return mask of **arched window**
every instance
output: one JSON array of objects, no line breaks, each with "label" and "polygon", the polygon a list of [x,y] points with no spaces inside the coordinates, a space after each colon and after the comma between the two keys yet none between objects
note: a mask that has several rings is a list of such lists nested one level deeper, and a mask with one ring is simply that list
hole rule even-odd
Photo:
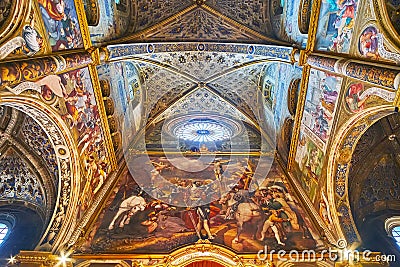
[{"label": "arched window", "polygon": [[0,245],[5,241],[7,236],[8,236],[9,232],[9,227],[4,223],[0,222]]},{"label": "arched window", "polygon": [[399,246],[400,246],[400,226],[395,226],[397,227],[392,228],[391,235],[392,233],[392,236],[396,241]]},{"label": "arched window", "polygon": [[399,247],[400,247],[400,216],[393,216],[395,217],[391,217],[385,220],[385,229],[389,236],[393,237]]},{"label": "arched window", "polygon": [[0,247],[5,244],[15,225],[16,219],[14,216],[14,215],[7,213],[0,213]]}]

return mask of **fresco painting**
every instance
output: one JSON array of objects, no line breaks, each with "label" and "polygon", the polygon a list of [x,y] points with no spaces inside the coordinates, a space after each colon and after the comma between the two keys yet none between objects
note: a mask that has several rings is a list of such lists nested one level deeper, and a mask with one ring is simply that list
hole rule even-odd
[{"label": "fresco painting", "polygon": [[342,78],[317,70],[311,70],[309,81],[309,87],[307,91],[305,107],[302,122],[302,124],[324,144],[328,140],[336,108],[337,100],[340,90],[342,82]]},{"label": "fresco painting", "polygon": [[300,133],[300,137],[299,142],[297,149],[295,160],[298,170],[301,184],[304,189],[312,201],[313,202],[315,201],[317,193],[319,180],[321,179],[322,169],[325,155],[321,148],[316,145],[313,141],[310,136],[306,134],[303,127]]},{"label": "fresco painting", "polygon": [[359,52],[360,52],[362,56],[373,59],[377,59],[379,58],[378,45],[378,30],[375,26],[370,26],[363,30],[359,39]]},{"label": "fresco painting", "polygon": [[287,104],[288,90],[291,80],[296,78],[301,77],[301,68],[295,67],[289,64],[279,63],[273,63],[268,66],[265,70],[263,79],[262,81],[263,93],[266,106],[273,111],[274,115],[274,121],[278,131],[284,122],[286,117],[290,116],[286,103]]},{"label": "fresco painting", "polygon": [[400,54],[389,51],[389,44],[385,42],[383,35],[376,26],[370,25],[365,28],[362,32],[359,38],[358,47],[359,52],[361,56],[375,60],[385,59],[391,61],[395,62],[400,65]]},{"label": "fresco painting", "polygon": [[16,36],[12,38],[1,46],[0,47],[0,59],[3,59],[7,57],[11,58],[15,58],[23,56],[26,56],[30,57],[42,53],[47,45],[43,37],[43,34],[40,30],[39,26],[41,22],[35,12],[30,12],[29,16],[25,22],[21,32]]},{"label": "fresco painting", "polygon": [[83,190],[79,200],[80,210],[79,216],[85,210],[92,201],[93,197],[99,190],[105,181],[110,170],[106,149],[104,141],[99,112],[94,93],[91,79],[88,68],[84,68],[57,75],[51,75],[41,80],[40,84],[41,88],[40,97],[47,103],[58,107],[62,117],[70,128],[72,134],[76,141],[81,162],[87,175],[83,175],[84,181],[81,181]]},{"label": "fresco painting", "polygon": [[[137,253],[149,251],[156,251],[160,253],[172,251],[182,245],[196,242],[199,238],[207,239],[214,243],[225,245],[239,252],[257,252],[266,245],[270,248],[295,248],[299,249],[314,248],[320,244],[319,238],[315,233],[309,219],[299,205],[285,177],[276,163],[268,175],[264,178],[255,191],[250,190],[251,186],[245,181],[252,178],[252,172],[243,172],[239,178],[235,172],[228,172],[229,164],[233,164],[237,168],[248,168],[246,161],[239,157],[235,159],[233,163],[224,163],[221,167],[224,177],[235,178],[236,183],[226,184],[230,189],[220,197],[221,192],[212,188],[222,186],[217,180],[217,173],[214,167],[210,166],[203,171],[195,173],[185,172],[176,169],[165,157],[152,157],[144,165],[153,165],[155,169],[148,174],[146,169],[141,173],[135,173],[133,178],[128,172],[121,180],[107,207],[97,222],[83,251],[93,253],[100,252],[116,253],[120,251]],[[152,184],[158,179],[159,183],[155,189],[160,191],[157,199],[152,197],[144,190],[138,186],[136,179],[143,179],[145,174]],[[165,203],[166,198],[173,198],[180,202],[184,202],[187,206],[177,206]],[[217,194],[217,199],[208,204],[202,202],[213,198],[212,194]],[[253,163],[257,163],[257,159],[249,158]],[[243,222],[243,229],[237,226]],[[175,183],[171,190],[170,183]],[[251,216],[243,216],[250,212]],[[241,230],[239,238],[237,232]]]},{"label": "fresco painting", "polygon": [[[102,65],[97,68],[99,75],[99,79],[110,81],[111,85],[111,95],[110,95],[114,102],[115,111],[113,116],[117,118],[120,128],[125,127],[130,129],[130,136],[124,136],[124,138],[130,139],[137,131],[140,127],[142,106],[141,105],[142,98],[140,77],[140,73],[133,63],[129,62],[117,62],[104,65]],[[126,112],[129,106],[133,112]]]},{"label": "fresco painting", "polygon": [[363,83],[351,83],[348,87],[345,97],[346,106],[351,113],[357,113],[369,106],[377,105],[383,101],[390,103],[394,101],[396,95],[395,91],[386,90],[382,88],[365,86]]},{"label": "fresco painting", "polygon": [[356,17],[358,5],[358,0],[324,0],[321,4],[317,33],[317,37],[316,48],[321,51],[330,51],[340,53],[348,53],[350,48]]},{"label": "fresco painting", "polygon": [[48,0],[38,0],[39,7],[48,36],[48,40],[53,51],[58,51],[68,49],[83,48],[83,42],[75,6],[74,0],[60,0],[56,1]]}]

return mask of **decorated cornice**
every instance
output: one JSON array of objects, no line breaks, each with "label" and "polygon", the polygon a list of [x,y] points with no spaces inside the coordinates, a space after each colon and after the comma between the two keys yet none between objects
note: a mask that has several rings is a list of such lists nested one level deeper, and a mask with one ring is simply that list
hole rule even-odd
[{"label": "decorated cornice", "polygon": [[291,55],[294,48],[287,46],[266,45],[248,44],[223,43],[201,42],[182,42],[178,43],[146,43],[124,44],[108,45],[107,48],[109,55],[109,61],[128,59],[133,56],[146,55],[155,53],[174,52],[187,52],[191,51],[206,52],[221,52],[245,54],[256,56],[264,56],[273,59],[278,59],[285,60],[290,63],[292,58]]}]

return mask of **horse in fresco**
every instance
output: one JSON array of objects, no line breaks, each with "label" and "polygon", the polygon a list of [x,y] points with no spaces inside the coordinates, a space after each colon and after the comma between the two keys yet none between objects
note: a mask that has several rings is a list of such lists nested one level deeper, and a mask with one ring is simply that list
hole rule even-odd
[{"label": "horse in fresco", "polygon": [[146,202],[144,198],[143,197],[134,195],[122,201],[116,214],[112,220],[108,228],[110,230],[114,229],[115,221],[123,214],[124,214],[119,224],[119,227],[122,228],[126,225],[129,224],[131,217],[139,211],[143,211],[146,207]]},{"label": "horse in fresco", "polygon": [[222,197],[220,204],[227,205],[225,219],[230,219],[233,213],[233,217],[236,221],[237,227],[237,233],[233,241],[235,243],[240,243],[240,234],[242,233],[244,224],[249,223],[256,225],[256,229],[254,233],[253,239],[256,239],[256,236],[259,231],[259,228],[263,221],[265,216],[259,204],[256,203],[249,198],[247,190],[241,190],[235,193],[232,192]]},{"label": "horse in fresco", "polygon": [[235,217],[237,225],[237,232],[236,236],[233,240],[233,243],[239,243],[240,241],[240,235],[243,230],[243,227],[244,223],[251,223],[256,226],[255,233],[254,231],[253,239],[256,239],[256,236],[259,231],[260,225],[263,225],[262,224],[264,220],[264,214],[258,204],[250,202],[243,202],[238,205],[235,213]]}]

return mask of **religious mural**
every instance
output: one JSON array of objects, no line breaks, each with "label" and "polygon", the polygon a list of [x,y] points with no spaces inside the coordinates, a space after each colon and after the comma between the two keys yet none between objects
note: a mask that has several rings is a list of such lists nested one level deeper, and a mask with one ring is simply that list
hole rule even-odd
[{"label": "religious mural", "polygon": [[387,60],[395,62],[400,65],[400,54],[389,51],[394,49],[389,49],[390,45],[386,42],[384,37],[377,27],[373,25],[368,25],[362,32],[359,38],[358,47],[359,53],[364,57],[375,60]]},{"label": "religious mural", "polygon": [[378,105],[384,101],[391,103],[394,101],[396,95],[395,91],[386,90],[382,88],[374,87],[369,86],[359,82],[353,82],[348,86],[345,97],[346,106],[351,113],[357,113],[361,111],[367,107]]},{"label": "religious mural", "polygon": [[90,74],[88,68],[83,68],[56,75],[49,75],[35,82],[25,82],[13,88],[8,89],[15,94],[19,94],[27,89],[37,92],[42,101],[57,108],[62,118],[67,124],[77,144],[78,151],[85,174],[81,182],[82,186],[82,193],[79,201],[80,207],[80,211],[84,211],[91,202],[94,196],[102,186],[110,171],[110,167],[105,145],[98,107],[96,102]]},{"label": "religious mural", "polygon": [[[83,189],[79,203],[81,210],[85,210],[87,206],[91,203],[93,197],[102,186],[109,172],[109,167],[100,119],[99,112],[94,93],[91,79],[88,67],[65,73],[60,75],[63,98],[60,99],[60,108],[62,113],[62,117],[69,125],[77,143],[79,155],[81,159],[86,175],[82,176],[86,179],[81,182]],[[42,93],[44,99],[52,94],[47,90],[52,90],[44,85]]]},{"label": "religious mural", "polygon": [[29,16],[24,25],[21,32],[16,36],[12,38],[0,47],[0,60],[8,57],[12,58],[24,56],[33,56],[37,54],[43,53],[47,44],[43,36],[43,32],[41,32],[40,23],[41,23],[40,19],[35,12],[32,11]]},{"label": "religious mural", "polygon": [[[95,225],[96,229],[91,233],[90,238],[82,251],[95,253],[99,252],[108,253],[159,253],[168,252],[184,244],[194,243],[200,238],[205,238],[213,242],[227,246],[239,252],[257,252],[266,245],[270,248],[305,249],[320,246],[319,238],[315,233],[309,219],[305,214],[278,165],[274,164],[268,176],[259,185],[252,184],[252,164],[238,157],[231,162],[222,159],[212,164],[202,172],[188,174],[176,169],[165,157],[150,157],[149,161],[145,162],[143,166],[155,166],[150,173],[144,168],[142,173],[135,173],[133,177],[128,173],[122,178],[106,209]],[[150,197],[148,188],[140,188],[135,180],[142,180],[145,174],[150,184],[157,182],[157,198]],[[226,177],[235,183],[225,182],[220,176]],[[226,193],[218,189],[228,187]],[[256,164],[256,159],[252,158],[249,160]]]},{"label": "religious mural", "polygon": [[110,96],[113,100],[115,109],[113,116],[117,119],[120,130],[124,127],[131,130],[124,135],[124,138],[130,140],[133,135],[140,129],[142,107],[141,103],[142,99],[140,72],[133,62],[125,61],[123,62],[119,62],[98,66],[97,68],[100,80],[108,80],[111,84],[111,92]]},{"label": "religious mural", "polygon": [[321,6],[318,25],[316,48],[322,51],[329,51],[341,53],[348,53],[349,51],[352,38],[359,1],[357,0],[326,0],[321,2]]},{"label": "religious mural", "polygon": [[325,155],[321,148],[316,145],[311,138],[305,131],[302,125],[299,142],[297,148],[295,160],[297,168],[297,172],[298,176],[303,188],[314,203],[318,192],[318,185],[321,178],[323,164],[324,164]]},{"label": "religious mural", "polygon": [[329,137],[330,132],[336,108],[337,99],[339,94],[342,82],[342,78],[317,70],[310,70],[309,86],[307,91],[306,100],[302,122],[309,134],[313,134],[319,141],[325,145]]},{"label": "religious mural", "polygon": [[303,187],[312,201],[315,202],[317,198],[319,180],[321,180],[322,168],[325,160],[326,144],[329,139],[338,100],[338,96],[341,88],[342,78],[320,71],[312,69],[310,73],[309,82],[303,116],[300,129],[300,135],[295,158],[296,166],[296,172]]},{"label": "religious mural", "polygon": [[83,48],[83,43],[82,36],[80,31],[80,27],[77,16],[74,0],[60,0],[56,1],[48,0],[38,0],[40,10],[47,34],[46,39],[47,37],[53,52],[66,49]]}]

